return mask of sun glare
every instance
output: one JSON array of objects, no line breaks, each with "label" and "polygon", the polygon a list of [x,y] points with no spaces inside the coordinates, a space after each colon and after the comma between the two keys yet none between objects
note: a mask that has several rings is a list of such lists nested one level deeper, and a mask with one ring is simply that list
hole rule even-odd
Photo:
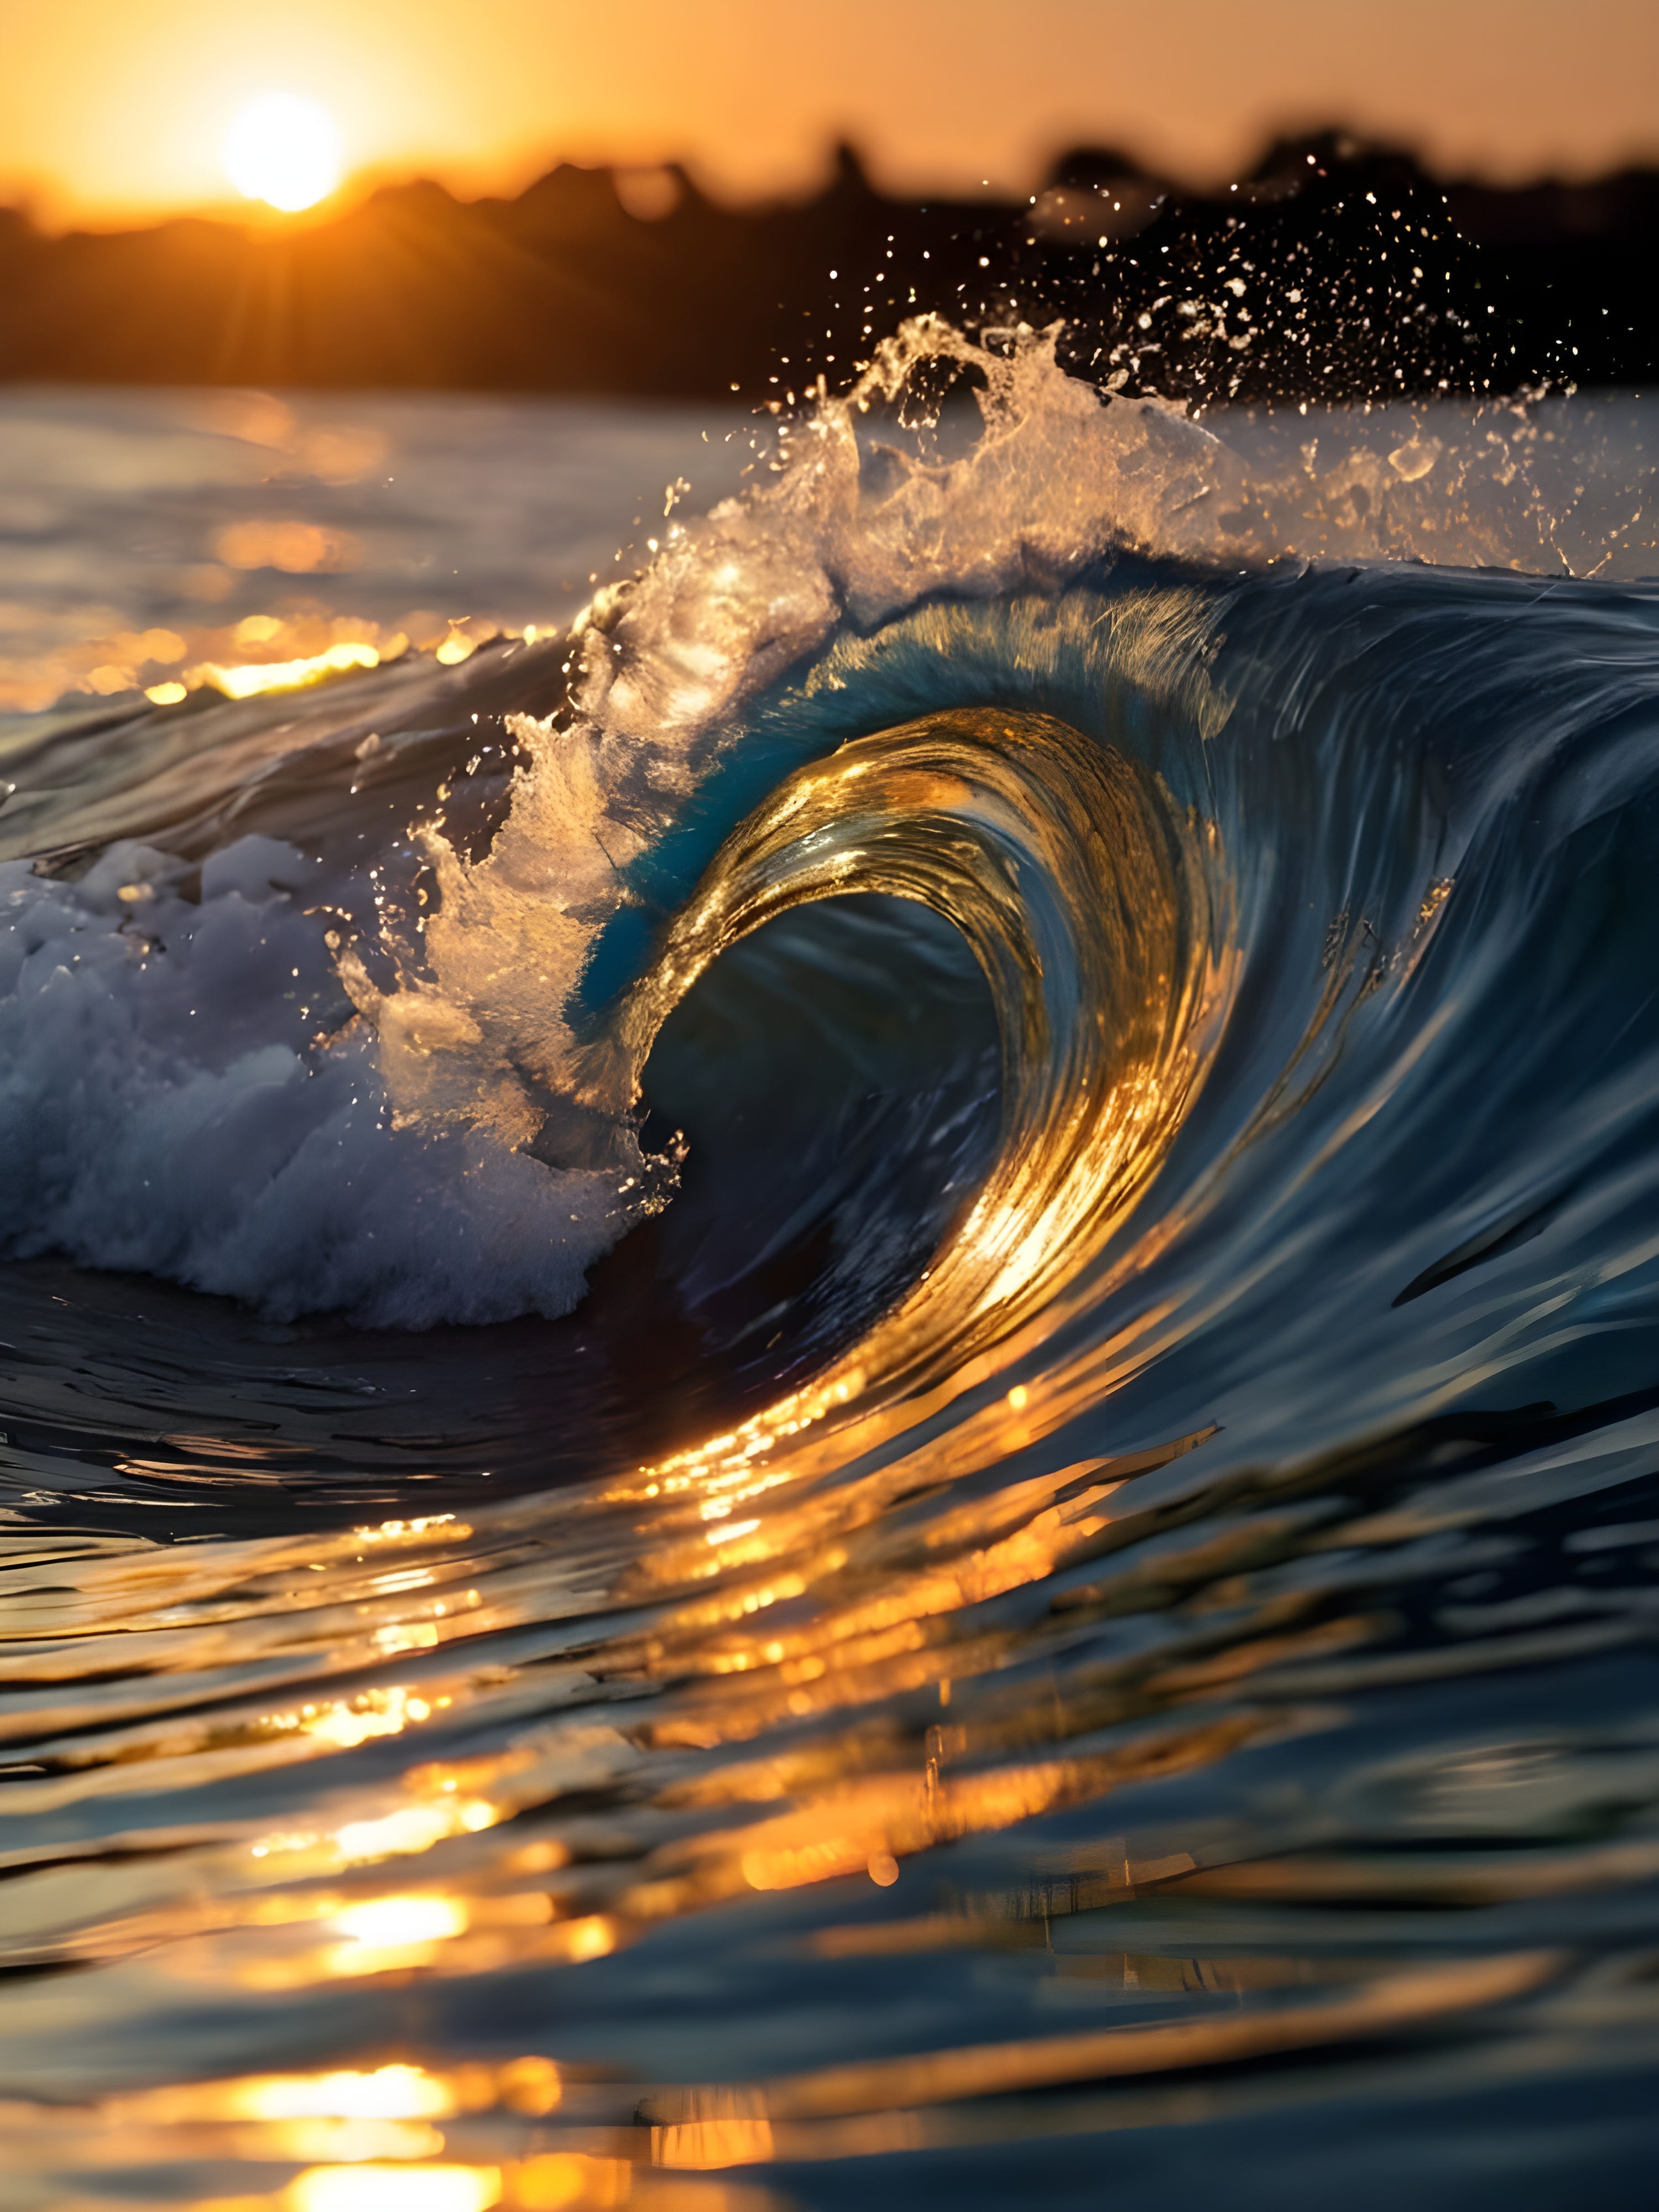
[{"label": "sun glare", "polygon": [[291,213],[313,205],[333,191],[340,181],[341,159],[338,132],[331,117],[317,103],[288,93],[271,93],[248,102],[233,118],[223,141],[222,159],[226,175],[245,198],[264,201],[279,210]]}]

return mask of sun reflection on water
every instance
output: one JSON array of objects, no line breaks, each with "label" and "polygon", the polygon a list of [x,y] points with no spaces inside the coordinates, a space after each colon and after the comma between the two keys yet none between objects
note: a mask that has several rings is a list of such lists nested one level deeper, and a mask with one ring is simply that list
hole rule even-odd
[{"label": "sun reflection on water", "polygon": [[[639,2212],[785,2212],[781,2199],[754,2185],[680,2179],[672,2169],[744,2163],[744,2148],[734,2134],[726,2158],[708,2123],[678,2128],[679,2154],[662,2156],[653,2146],[665,2131],[638,2129],[615,2151],[544,2147],[546,2124],[560,2112],[564,2086],[557,2066],[531,2054],[498,2064],[472,2063],[436,2071],[401,2061],[370,2070],[234,2078],[129,2094],[93,2107],[7,2106],[3,2112],[15,2134],[11,2174],[22,2184],[52,2170],[65,2149],[81,2185],[52,2200],[71,2212],[110,2201],[88,2182],[139,2157],[164,2160],[171,2175],[167,2202],[194,2212],[483,2212],[498,2204],[507,2212],[599,2212],[630,2204]],[[272,2167],[295,2169],[285,2180],[230,2197],[222,2193],[226,2172],[241,2165],[264,2178]]]},{"label": "sun reflection on water", "polygon": [[499,2168],[435,2165],[355,2165],[316,2166],[298,2177],[282,2195],[283,2212],[484,2212],[501,2200],[502,2179]]},{"label": "sun reflection on water", "polygon": [[[411,652],[432,653],[441,666],[454,667],[495,640],[534,641],[536,624],[516,627],[489,616],[453,619],[412,610],[395,622],[290,609],[286,613],[246,615],[233,624],[211,624],[175,617],[175,628],[101,631],[44,653],[0,659],[0,709],[31,713],[68,705],[77,692],[106,699],[139,691],[150,706],[171,708],[203,690],[240,700],[310,687],[331,678],[398,663]],[[265,568],[293,576],[333,574],[355,564],[354,544],[340,533],[296,522],[277,524],[236,525],[222,533],[219,561],[210,572],[228,580]]]}]

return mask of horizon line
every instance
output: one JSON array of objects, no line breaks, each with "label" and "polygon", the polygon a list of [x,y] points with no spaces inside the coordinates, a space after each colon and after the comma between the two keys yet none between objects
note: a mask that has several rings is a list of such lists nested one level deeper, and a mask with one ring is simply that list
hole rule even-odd
[{"label": "horizon line", "polygon": [[362,164],[314,206],[289,214],[237,196],[136,208],[125,214],[72,205],[58,217],[47,210],[62,195],[24,179],[0,185],[0,211],[20,218],[44,240],[77,235],[112,236],[157,230],[179,222],[200,222],[263,232],[291,233],[348,217],[380,197],[429,186],[459,206],[514,203],[563,169],[638,181],[675,179],[678,189],[734,215],[811,206],[854,173],[876,197],[907,206],[941,204],[1011,207],[1053,184],[1061,164],[1076,156],[1110,157],[1123,175],[1156,181],[1191,198],[1216,198],[1229,183],[1259,180],[1276,154],[1335,140],[1344,157],[1402,158],[1441,185],[1498,193],[1590,190],[1628,175],[1659,173],[1659,133],[1646,148],[1632,148],[1592,168],[1547,164],[1523,171],[1438,162],[1407,134],[1373,131],[1328,118],[1316,125],[1262,128],[1249,162],[1196,172],[1147,160],[1119,140],[1060,137],[1019,185],[985,178],[976,188],[951,178],[918,186],[883,179],[881,161],[855,132],[830,132],[821,141],[816,173],[804,181],[758,190],[724,189],[706,160],[690,154],[653,160],[544,155],[511,165],[525,179],[516,186],[477,184],[465,163]]}]

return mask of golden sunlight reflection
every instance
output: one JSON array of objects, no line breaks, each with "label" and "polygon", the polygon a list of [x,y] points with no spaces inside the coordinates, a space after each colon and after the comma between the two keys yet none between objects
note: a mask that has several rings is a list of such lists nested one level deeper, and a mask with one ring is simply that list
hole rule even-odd
[{"label": "golden sunlight reflection", "polygon": [[[54,2173],[67,2160],[82,2178],[143,2157],[170,2165],[176,2179],[167,2202],[210,2212],[372,2212],[382,2205],[393,2212],[456,2212],[501,2204],[506,2212],[595,2212],[627,2204],[638,2212],[780,2212],[775,2197],[753,2186],[677,2179],[654,2155],[652,2130],[635,2124],[606,2128],[606,2151],[598,2153],[579,2111],[574,2120],[581,2149],[550,2130],[564,2118],[566,2084],[556,2063],[536,2052],[501,2062],[466,2060],[437,2070],[405,2059],[372,2069],[236,2077],[134,2090],[84,2106],[6,2103],[9,2177]],[[240,2167],[259,2193],[223,2193]],[[711,2136],[703,2159],[683,2158],[681,2165],[717,2164]],[[270,2167],[301,2168],[273,2187]]]},{"label": "golden sunlight reflection", "polygon": [[493,1825],[499,1815],[487,1800],[445,1798],[431,1803],[403,1808],[381,1818],[344,1824],[333,1837],[342,1859],[348,1863],[363,1863],[393,1856],[417,1855],[438,1842],[457,1834],[476,1833]]},{"label": "golden sunlight reflection", "polygon": [[321,653],[285,662],[233,665],[204,663],[188,672],[197,685],[210,684],[233,699],[243,699],[274,691],[299,688],[328,675],[358,669],[373,669],[380,665],[381,655],[376,647],[362,641],[331,645]]},{"label": "golden sunlight reflection", "polygon": [[224,2109],[236,2116],[266,2120],[320,2118],[397,2119],[447,2118],[458,2109],[454,2091],[441,2078],[410,2064],[389,2064],[370,2072],[346,2070],[319,2075],[270,2076],[231,2086]]},{"label": "golden sunlight reflection", "polygon": [[[474,2060],[434,2070],[406,2060],[374,2069],[213,2080],[125,2092],[87,2106],[8,2101],[0,2115],[8,2131],[9,2179],[49,2175],[70,2163],[80,2179],[146,2158],[170,2166],[175,2178],[167,2202],[201,2212],[461,2212],[501,2204],[504,2212],[606,2212],[627,2204],[636,2212],[785,2212],[774,2193],[750,2185],[683,2179],[672,2169],[746,2163],[757,2154],[755,2127],[722,2140],[718,2125],[701,2119],[675,2130],[679,2155],[664,2156],[663,2130],[633,2124],[607,2130],[607,2151],[563,2147],[543,2124],[561,2112],[566,2087],[557,2065],[532,2052],[501,2063]],[[224,2194],[225,2182],[245,2173],[255,2190]],[[284,2165],[302,2169],[273,2188],[270,2168]],[[76,2191],[75,2205],[106,2203]]]},{"label": "golden sunlight reflection", "polygon": [[452,1937],[465,1929],[468,1917],[465,1906],[458,1900],[428,1896],[392,1896],[349,1907],[336,1916],[335,1925],[356,1942],[376,1947],[420,1945]]},{"label": "golden sunlight reflection", "polygon": [[294,212],[313,206],[336,189],[341,178],[342,157],[338,131],[331,115],[316,102],[289,93],[273,92],[248,101],[234,115],[222,143],[222,161],[228,179],[246,198],[261,201],[281,211]]},{"label": "golden sunlight reflection", "polygon": [[432,1717],[434,1704],[399,1685],[365,1691],[349,1700],[331,1701],[271,1716],[268,1724],[275,1729],[295,1730],[346,1750],[374,1738],[398,1735],[411,1725],[419,1725]]},{"label": "golden sunlight reflection", "polygon": [[433,2121],[498,2109],[535,2118],[557,2108],[563,2091],[557,2065],[541,2055],[527,2054],[500,2064],[473,2063],[437,2071],[410,2062],[391,2062],[374,2069],[338,2069],[322,2073],[244,2076],[149,2090],[118,2097],[103,2108],[106,2118],[127,2126],[156,2124],[198,2126],[228,2123],[282,2124],[301,2120],[374,2121]]},{"label": "golden sunlight reflection", "polygon": [[283,2195],[284,2212],[484,2212],[501,2199],[502,2178],[499,2168],[440,2165],[354,2165],[315,2166],[295,2179]]},{"label": "golden sunlight reflection", "polygon": [[257,1966],[248,1979],[255,1984],[265,1979],[276,1987],[289,1980],[301,1983],[314,1978],[356,1978],[429,1967],[437,1960],[441,1947],[466,1934],[472,1918],[468,1904],[461,1899],[429,1895],[392,1896],[350,1904],[333,1915],[331,1927],[347,1940],[294,1961],[292,1973],[261,1974]]},{"label": "golden sunlight reflection", "polygon": [[[284,614],[254,613],[231,623],[185,623],[179,628],[109,631],[49,642],[43,650],[0,658],[0,711],[33,713],[70,703],[76,692],[106,697],[137,690],[153,705],[168,708],[204,687],[236,699],[302,687],[333,675],[387,665],[413,650],[432,653],[443,666],[453,666],[495,640],[522,635],[528,643],[538,634],[534,623],[518,630],[493,617],[449,617],[419,608],[388,623],[291,605]],[[248,572],[261,564],[251,556],[260,552],[285,556],[264,564],[302,573],[355,557],[344,533],[295,534],[303,526],[257,525],[230,544]],[[215,562],[200,570],[191,589],[198,600],[220,600],[234,586],[238,568]]]}]

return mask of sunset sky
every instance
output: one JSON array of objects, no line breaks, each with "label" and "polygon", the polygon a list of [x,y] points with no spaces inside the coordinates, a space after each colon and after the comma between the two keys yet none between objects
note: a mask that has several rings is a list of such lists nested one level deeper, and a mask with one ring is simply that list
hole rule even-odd
[{"label": "sunset sky", "polygon": [[810,186],[834,137],[848,134],[866,149],[878,179],[894,186],[1024,188],[1058,145],[1106,138],[1188,176],[1219,179],[1247,160],[1268,130],[1339,119],[1410,142],[1442,167],[1510,180],[1550,172],[1581,175],[1659,150],[1659,5],[1652,0],[0,0],[0,197],[27,199],[46,222],[114,224],[232,200],[220,149],[230,117],[257,95],[285,91],[322,104],[337,123],[346,169],[362,179],[436,174],[461,192],[516,189],[558,158],[647,164],[680,157],[712,188],[737,196]]}]

